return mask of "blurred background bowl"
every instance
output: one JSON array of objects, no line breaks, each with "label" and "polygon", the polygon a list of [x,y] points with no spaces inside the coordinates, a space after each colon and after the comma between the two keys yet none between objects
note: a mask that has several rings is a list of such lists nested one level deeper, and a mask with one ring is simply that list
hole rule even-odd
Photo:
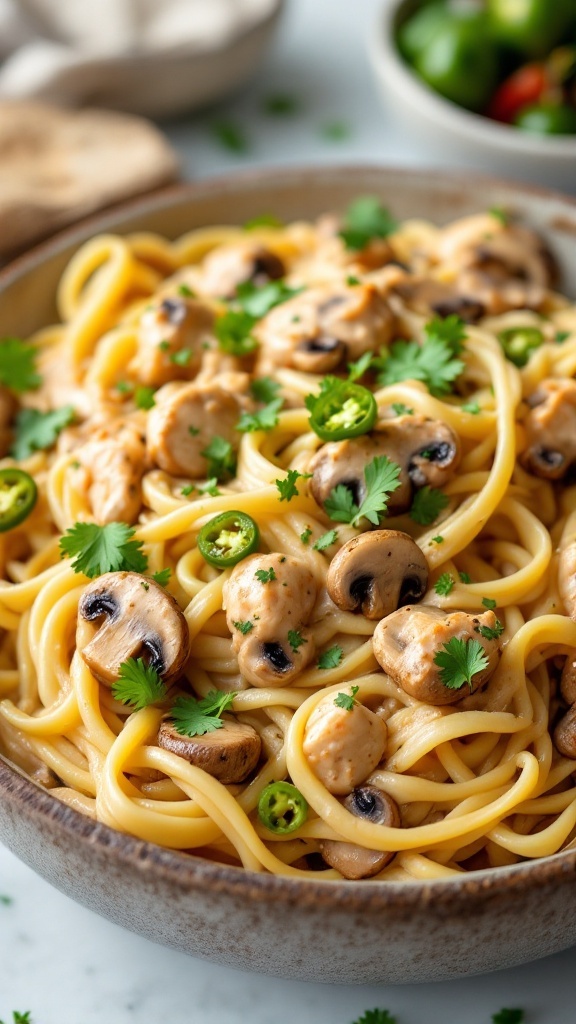
[{"label": "blurred background bowl", "polygon": [[371,28],[369,47],[372,67],[384,105],[388,114],[427,149],[431,157],[441,155],[444,162],[538,183],[561,189],[573,189],[576,177],[576,136],[542,135],[531,134],[471,112],[444,98],[429,87],[402,58],[396,40],[398,29],[421,5],[421,0],[384,0],[376,25]]}]

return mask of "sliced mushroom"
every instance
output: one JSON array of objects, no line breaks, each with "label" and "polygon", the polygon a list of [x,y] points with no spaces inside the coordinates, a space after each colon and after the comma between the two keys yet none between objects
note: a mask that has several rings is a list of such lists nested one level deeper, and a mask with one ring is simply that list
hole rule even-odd
[{"label": "sliced mushroom", "polygon": [[258,287],[285,276],[286,268],[281,258],[275,253],[260,243],[250,240],[238,243],[222,245],[212,250],[205,258],[200,272],[199,287],[203,293],[215,298],[232,299],[236,294],[238,286],[250,282]]},{"label": "sliced mushroom", "polygon": [[[461,611],[448,612],[432,606],[421,605],[403,607],[382,620],[376,628],[373,638],[374,655],[382,668],[398,686],[417,700],[434,705],[452,704],[481,688],[495,672],[500,656],[499,640],[486,638],[478,631],[482,626],[494,628],[497,619],[491,609],[477,616]],[[488,659],[487,667],[472,676],[471,685],[465,684],[458,689],[451,689],[442,682],[441,669],[434,661],[436,655],[452,637],[465,641],[476,640],[481,644]]]},{"label": "sliced mushroom", "polygon": [[418,415],[406,415],[380,421],[373,433],[354,439],[324,444],[311,461],[310,469],[312,473],[311,490],[316,501],[322,506],[335,486],[342,484],[350,489],[357,504],[361,504],[366,494],[364,468],[375,456],[384,455],[401,467],[400,486],[389,498],[388,514],[395,515],[406,511],[411,505],[413,489],[425,486],[440,487],[451,478],[460,460],[460,448],[458,438],[447,424]]},{"label": "sliced mushroom", "polygon": [[372,281],[356,285],[324,285],[308,289],[271,310],[254,330],[261,343],[257,368],[258,374],[271,373],[278,367],[288,367],[315,373],[329,372],[348,361],[359,358],[365,351],[374,351],[391,340],[395,324],[395,318],[381,292]]},{"label": "sliced mushroom", "polygon": [[131,525],[137,520],[142,501],[141,482],[145,466],[145,445],[139,426],[134,422],[117,420],[110,425],[89,431],[90,440],[76,450],[76,456],[84,471],[84,481],[89,503],[96,521],[100,524],[122,521]]},{"label": "sliced mushroom", "polygon": [[559,721],[553,733],[553,740],[557,750],[563,756],[572,759],[576,759],[576,705],[573,705]]},{"label": "sliced mushroom", "polygon": [[109,685],[119,678],[120,665],[128,659],[141,657],[162,676],[164,683],[174,679],[181,671],[188,658],[190,649],[189,630],[183,614],[173,597],[153,580],[134,572],[110,572],[99,577],[86,587],[79,604],[79,614],[85,621],[95,623],[95,631],[88,643],[79,648],[81,656],[94,676],[101,682]]},{"label": "sliced mushroom", "polygon": [[528,227],[505,221],[491,214],[482,214],[460,219],[440,232],[434,254],[436,259],[456,272],[455,285],[458,291],[481,302],[485,307],[487,314],[498,315],[509,310],[523,308],[538,309],[545,299],[547,290],[554,281],[556,270],[552,256],[541,238]]},{"label": "sliced mushroom", "polygon": [[526,435],[526,446],[521,456],[522,465],[532,474],[545,479],[554,480],[562,479],[576,461],[576,381],[569,379],[548,379],[541,382],[538,388],[527,400],[529,408],[523,422]]},{"label": "sliced mushroom", "polygon": [[[376,875],[394,858],[395,851],[375,851],[353,843],[331,840],[321,840],[319,844],[321,854],[327,864],[337,870],[347,879],[356,880]],[[365,785],[357,788],[342,801],[344,807],[354,816],[372,823],[391,828],[401,826],[401,818],[397,804],[390,796],[372,785]]]},{"label": "sliced mushroom", "polygon": [[206,458],[202,453],[217,435],[237,449],[239,437],[236,427],[241,411],[237,397],[217,385],[173,382],[164,386],[155,394],[155,404],[148,414],[146,428],[146,440],[149,459],[167,473],[186,476],[195,479],[206,475],[207,463]]},{"label": "sliced mushroom", "polygon": [[476,299],[459,293],[453,285],[426,277],[416,277],[409,277],[395,285],[393,291],[405,302],[408,307],[421,315],[429,317],[434,314],[441,317],[456,315],[466,323],[476,323],[485,313],[485,306]]},{"label": "sliced mushroom", "polygon": [[179,733],[168,718],[161,723],[158,735],[158,745],[176,754],[225,784],[242,783],[257,765],[261,750],[261,740],[255,729],[248,725],[229,718],[224,718],[222,727],[202,736],[189,737]]},{"label": "sliced mushroom", "polygon": [[408,534],[393,530],[377,530],[354,537],[340,549],[330,563],[327,575],[326,584],[330,597],[339,608],[346,611],[361,611],[364,616],[372,620],[379,620],[404,604],[420,601],[427,588],[429,570],[428,563],[421,549]]},{"label": "sliced mushroom", "polygon": [[0,458],[5,457],[8,453],[12,439],[11,423],[17,410],[17,403],[11,392],[5,387],[0,385]]},{"label": "sliced mushroom", "polygon": [[206,305],[191,298],[176,296],[167,297],[145,309],[141,317],[138,333],[138,349],[130,368],[139,381],[147,386],[158,387],[170,381],[193,378],[200,366],[203,348],[213,343],[212,331],[215,313]]},{"label": "sliced mushroom", "polygon": [[[347,795],[367,778],[383,757],[386,748],[387,728],[383,719],[356,700],[350,711],[335,704],[336,694],[332,693],[321,700],[315,707],[306,724],[303,743],[303,752],[312,770],[329,792],[338,795]],[[342,690],[346,692],[346,684],[342,684]]]},{"label": "sliced mushroom", "polygon": [[[240,672],[254,686],[284,686],[292,682],[313,657],[315,652],[314,636],[307,627],[317,598],[318,590],[317,580],[304,561],[295,557],[272,553],[264,555],[253,555],[241,561],[234,569],[224,585],[223,600],[228,626],[232,634],[234,650],[237,654]],[[253,627],[247,632],[241,632],[236,624],[250,622]],[[270,577],[270,569],[274,575],[264,583],[256,574],[263,572]]]}]

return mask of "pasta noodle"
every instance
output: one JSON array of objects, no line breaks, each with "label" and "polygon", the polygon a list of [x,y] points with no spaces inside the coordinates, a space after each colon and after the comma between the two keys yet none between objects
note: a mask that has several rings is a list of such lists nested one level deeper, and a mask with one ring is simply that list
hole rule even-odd
[{"label": "pasta noodle", "polygon": [[[335,219],[247,229],[224,226],[192,231],[173,243],[151,234],[97,237],[78,250],[62,277],[57,297],[60,321],[31,338],[42,382],[18,395],[24,413],[70,410],[49,441],[13,447],[24,421],[7,412],[8,454],[0,465],[29,473],[39,490],[36,504],[23,520],[0,534],[0,742],[6,755],[73,809],[139,838],[242,868],[304,878],[372,877],[379,880],[433,879],[555,854],[576,840],[575,750],[569,754],[576,620],[570,597],[572,544],[576,543],[576,488],[551,457],[576,443],[576,401],[553,388],[576,376],[576,308],[554,289],[549,256],[530,230],[494,212],[441,227],[415,220],[352,246]],[[90,582],[61,551],[60,539],[81,523],[127,523],[146,563],[139,576],[147,594],[153,575],[171,570],[166,589],[183,613],[191,652],[167,692],[136,710],[86,656],[106,611],[85,612],[99,577]],[[453,637],[481,664],[457,689],[442,678],[440,700],[427,699],[405,666],[396,674],[379,655],[400,659],[403,642],[390,639],[400,600],[378,617],[338,601],[326,581],[355,539],[382,530],[400,531],[416,541],[428,580],[407,611],[439,616],[433,658],[420,635],[417,662],[439,675],[438,655]],[[320,476],[400,422],[406,438],[411,419],[455,437],[460,459],[441,480],[410,471],[408,506],[397,508],[390,486],[388,513],[367,520],[352,469],[335,478],[328,499],[320,497]],[[243,779],[220,777],[190,754],[190,734],[177,745],[159,741],[177,695],[205,699],[214,692],[234,695],[212,732],[223,742],[232,722],[258,743],[255,763]],[[359,389],[374,393],[379,419],[362,433],[338,435],[348,409],[328,416],[329,440],[312,430],[316,399],[347,380],[350,363]],[[197,536],[215,517],[240,511],[256,523],[260,539],[247,558],[223,568],[203,556]],[[262,816],[262,795],[270,784],[288,781],[308,805],[308,816],[279,830]],[[362,813],[349,802],[364,787],[382,794],[394,809],[386,822]],[[369,852],[376,867],[351,873],[340,865],[338,843]],[[205,419],[174,426],[183,394]],[[222,332],[229,313],[245,317],[241,341]],[[432,514],[418,517],[411,501],[441,494]],[[557,421],[537,420],[549,399],[562,408]],[[188,473],[179,453],[202,435]],[[332,514],[334,487],[348,506],[348,518]],[[441,633],[461,613],[473,631]],[[391,370],[390,358],[411,360],[412,371]],[[419,465],[437,458],[420,445]],[[374,729],[384,744],[371,759]],[[434,355],[427,370],[419,361],[422,351]],[[282,636],[262,632],[278,620]]]}]

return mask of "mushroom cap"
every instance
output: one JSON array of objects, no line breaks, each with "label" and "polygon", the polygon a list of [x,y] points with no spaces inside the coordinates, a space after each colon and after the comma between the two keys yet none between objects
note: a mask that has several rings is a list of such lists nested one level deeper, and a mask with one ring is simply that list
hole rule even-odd
[{"label": "mushroom cap", "polygon": [[466,323],[475,323],[484,315],[485,311],[484,305],[479,301],[458,292],[454,285],[427,277],[420,277],[410,276],[396,285],[393,290],[412,309],[418,313],[425,316],[435,315],[445,317],[455,314]]},{"label": "mushroom cap", "polygon": [[547,379],[541,382],[538,388],[527,400],[530,408],[524,419],[523,423],[526,434],[526,446],[521,456],[521,461],[525,469],[534,475],[544,479],[555,480],[562,479],[576,460],[576,380]]},{"label": "mushroom cap", "polygon": [[86,587],[79,603],[79,614],[85,621],[95,623],[94,633],[88,643],[79,647],[80,654],[94,676],[102,683],[110,685],[119,678],[120,665],[129,658],[143,657],[167,682],[179,675],[189,656],[190,640],[187,622],[175,599],[153,580],[136,572],[110,572],[99,577]]},{"label": "mushroom cap", "polygon": [[[377,625],[373,638],[374,655],[384,671],[408,694],[423,702],[434,705],[442,705],[454,703],[480,689],[496,670],[500,654],[499,640],[485,638],[477,631],[480,626],[494,627],[496,620],[493,610],[477,616],[461,611],[444,611],[436,606],[421,605],[402,607],[384,619]],[[434,657],[451,638],[467,641],[473,639],[481,644],[488,659],[488,667],[473,675],[471,687],[465,684],[458,689],[451,689],[444,684],[441,677],[441,667],[434,662]]]},{"label": "mushroom cap", "polygon": [[[356,880],[373,876],[382,870],[395,856],[395,851],[379,851],[371,850],[357,844],[332,840],[322,840],[319,844],[321,854],[326,863],[338,871],[347,879]],[[401,827],[401,818],[397,803],[387,794],[372,785],[366,785],[357,788],[342,801],[344,807],[355,816],[387,827]]]},{"label": "mushroom cap", "polygon": [[286,267],[279,255],[255,240],[251,239],[229,244],[223,244],[211,250],[205,258],[201,270],[199,285],[203,293],[215,298],[230,299],[235,297],[238,286],[249,282],[259,286],[284,277],[286,273]]},{"label": "mushroom cap", "polygon": [[553,740],[556,748],[562,756],[572,759],[576,759],[576,707],[573,705],[559,721],[553,733]]},{"label": "mushroom cap", "polygon": [[563,667],[560,686],[561,694],[566,703],[570,705],[576,704],[576,654],[573,653],[567,657]]},{"label": "mushroom cap", "polygon": [[330,693],[316,705],[306,724],[303,745],[303,752],[312,770],[329,792],[339,795],[346,795],[366,779],[382,759],[386,747],[387,727],[383,719],[360,703],[355,701],[350,711],[335,704],[335,693]]},{"label": "mushroom cap", "polygon": [[310,487],[317,504],[323,505],[335,487],[341,484],[352,490],[356,504],[360,504],[365,497],[366,487],[364,476],[365,466],[376,456],[384,455],[400,466],[400,486],[390,497],[388,504],[388,515],[402,514],[410,507],[413,489],[425,486],[440,487],[452,476],[460,460],[460,446],[456,434],[443,422],[415,414],[380,420],[371,434],[339,442],[329,442],[320,447],[309,464],[312,475]]},{"label": "mushroom cap", "polygon": [[429,572],[427,560],[417,543],[406,533],[394,530],[374,530],[353,538],[340,549],[331,561],[327,575],[326,584],[330,597],[339,608],[346,611],[361,611],[369,620],[380,620],[402,605],[420,600],[427,588]]},{"label": "mushroom cap", "polygon": [[257,732],[249,725],[224,717],[222,727],[201,736],[188,737],[178,732],[169,718],[162,721],[158,735],[158,745],[176,754],[192,764],[202,769],[224,784],[242,783],[257,765],[261,751],[261,740]]}]

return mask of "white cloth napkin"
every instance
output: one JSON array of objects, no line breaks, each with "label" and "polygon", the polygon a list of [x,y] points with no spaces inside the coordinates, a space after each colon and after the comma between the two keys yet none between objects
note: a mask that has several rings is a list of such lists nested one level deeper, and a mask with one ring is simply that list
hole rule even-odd
[{"label": "white cloth napkin", "polygon": [[[0,98],[36,97],[72,105],[104,105],[156,116],[178,112],[218,96],[214,56],[229,59],[229,48],[271,17],[280,4],[279,0],[0,0]],[[221,66],[222,91],[234,82],[229,67]]]}]

